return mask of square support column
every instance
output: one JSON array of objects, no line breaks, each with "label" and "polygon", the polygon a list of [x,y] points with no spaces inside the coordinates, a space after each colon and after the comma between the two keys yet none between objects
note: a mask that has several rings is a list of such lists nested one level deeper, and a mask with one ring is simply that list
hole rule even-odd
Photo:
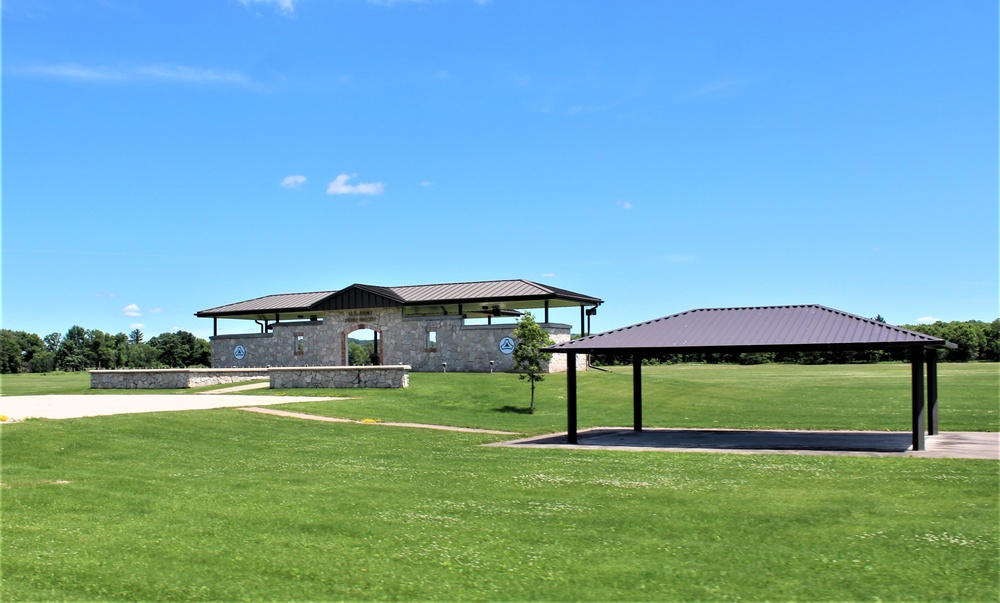
[{"label": "square support column", "polygon": [[639,354],[633,354],[633,404],[634,426],[634,431],[642,431],[642,383],[641,378],[642,356]]},{"label": "square support column", "polygon": [[567,353],[567,440],[569,444],[577,444],[577,392],[576,369],[576,353]]},{"label": "square support column", "polygon": [[919,348],[914,348],[911,353],[911,386],[912,408],[912,445],[913,451],[921,451],[925,449],[926,411],[924,392],[924,351]]},{"label": "square support column", "polygon": [[938,422],[938,392],[937,369],[937,349],[930,349],[926,351],[927,391],[927,435],[937,435],[939,431]]}]

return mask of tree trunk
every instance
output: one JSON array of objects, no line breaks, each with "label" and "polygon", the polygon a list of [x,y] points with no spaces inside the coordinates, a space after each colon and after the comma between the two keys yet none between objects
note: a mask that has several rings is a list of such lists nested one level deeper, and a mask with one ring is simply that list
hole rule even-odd
[{"label": "tree trunk", "polygon": [[533,414],[534,410],[535,385],[534,381],[532,379],[531,384],[531,399],[529,411],[529,414]]}]

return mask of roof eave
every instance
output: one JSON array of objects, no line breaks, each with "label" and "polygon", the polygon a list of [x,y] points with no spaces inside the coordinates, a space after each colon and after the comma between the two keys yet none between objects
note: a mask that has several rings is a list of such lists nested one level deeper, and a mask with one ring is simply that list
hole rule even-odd
[{"label": "roof eave", "polygon": [[787,351],[850,351],[883,350],[914,348],[931,349],[956,349],[957,345],[947,341],[936,342],[909,342],[833,343],[781,344],[753,345],[698,346],[632,347],[600,347],[574,346],[572,342],[546,347],[541,350],[550,353],[581,353],[590,354],[613,353],[626,353],[647,355],[666,354],[748,353]]}]

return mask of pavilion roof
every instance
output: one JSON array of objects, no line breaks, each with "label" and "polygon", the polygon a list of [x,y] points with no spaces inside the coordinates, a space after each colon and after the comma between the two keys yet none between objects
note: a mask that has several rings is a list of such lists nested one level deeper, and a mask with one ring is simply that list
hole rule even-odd
[{"label": "pavilion roof", "polygon": [[502,280],[387,287],[362,284],[354,284],[342,290],[270,295],[198,311],[195,316],[255,319],[267,318],[275,315],[315,313],[319,311],[397,306],[453,306],[456,310],[458,304],[468,304],[466,312],[482,311],[481,305],[498,305],[507,308],[541,308],[547,303],[552,307],[599,305],[603,303],[601,299],[567,290],[522,279]]},{"label": "pavilion roof", "polygon": [[615,351],[685,353],[772,351],[782,349],[819,350],[824,349],[871,349],[901,347],[955,347],[945,340],[820,305],[774,306],[696,309],[585,337],[545,348],[548,352],[569,353],[595,353]]}]

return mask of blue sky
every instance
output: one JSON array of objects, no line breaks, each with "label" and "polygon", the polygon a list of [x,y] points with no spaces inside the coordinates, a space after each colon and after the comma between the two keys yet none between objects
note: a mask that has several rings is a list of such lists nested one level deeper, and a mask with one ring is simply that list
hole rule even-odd
[{"label": "blue sky", "polygon": [[355,282],[391,286],[522,277],[605,299],[592,325],[596,332],[694,308],[815,303],[895,323],[998,318],[998,25],[996,1],[632,1],[396,0],[4,0],[2,11],[2,325],[43,335],[78,325],[114,333],[140,328],[148,335],[183,329],[207,338],[212,322],[193,317],[198,310],[273,293],[339,289]]}]

